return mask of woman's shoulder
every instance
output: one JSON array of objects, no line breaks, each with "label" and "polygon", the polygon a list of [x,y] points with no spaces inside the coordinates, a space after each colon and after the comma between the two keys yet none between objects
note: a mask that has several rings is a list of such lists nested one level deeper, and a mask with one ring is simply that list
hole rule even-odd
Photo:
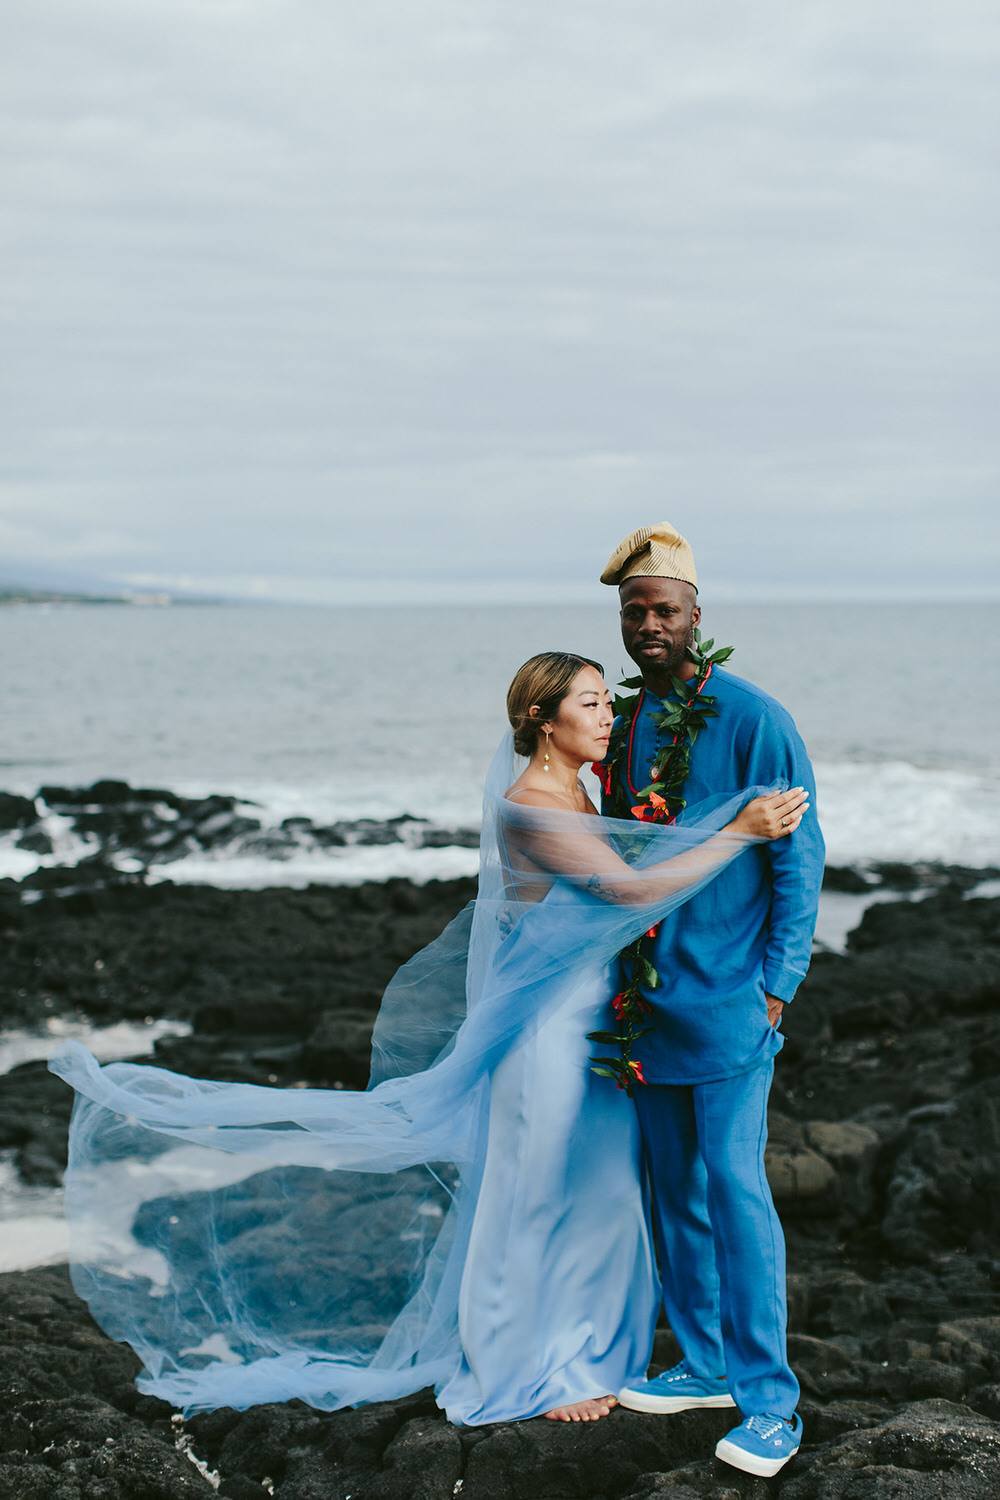
[{"label": "woman's shoulder", "polygon": [[565,810],[565,800],[557,795],[544,789],[530,786],[518,786],[515,782],[504,794],[505,800],[531,806],[546,807]]},{"label": "woman's shoulder", "polygon": [[580,788],[584,804],[578,809],[569,809],[565,796],[542,787],[530,786],[518,786],[516,782],[503,794],[506,800],[522,805],[565,812],[569,810],[588,814],[599,815],[581,783]]}]

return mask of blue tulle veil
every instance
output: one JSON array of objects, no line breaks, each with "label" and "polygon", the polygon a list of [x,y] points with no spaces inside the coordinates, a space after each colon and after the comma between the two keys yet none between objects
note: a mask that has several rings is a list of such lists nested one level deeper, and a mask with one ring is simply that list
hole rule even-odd
[{"label": "blue tulle veil", "polygon": [[150,1065],[116,1062],[101,1066],[80,1043],[67,1043],[48,1065],[75,1089],[66,1184],[73,1284],[107,1334],[131,1344],[143,1363],[139,1387],[191,1412],[300,1398],[323,1410],[388,1398],[447,1381],[461,1358],[457,1300],[486,1148],[491,1072],[499,1059],[637,935],[680,905],[755,840],[723,830],[755,788],[688,809],[682,825],[654,825],[525,807],[503,796],[523,767],[508,732],[493,758],[484,791],[478,895],[437,938],[401,968],[387,987],[374,1029],[370,1083],[365,1091],[265,1087],[188,1077]]}]

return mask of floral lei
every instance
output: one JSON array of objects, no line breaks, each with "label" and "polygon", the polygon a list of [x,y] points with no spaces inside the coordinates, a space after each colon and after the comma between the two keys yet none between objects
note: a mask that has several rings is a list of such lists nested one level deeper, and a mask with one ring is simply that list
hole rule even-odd
[{"label": "floral lei", "polygon": [[[650,784],[638,790],[631,780],[632,752],[636,726],[647,693],[641,676],[625,678],[619,686],[640,690],[632,696],[614,698],[616,719],[605,760],[592,766],[602,786],[604,814],[613,817],[632,817],[644,822],[673,823],[686,804],[682,791],[689,773],[692,746],[709,719],[718,716],[714,698],[703,691],[715,668],[733,655],[731,646],[714,651],[714,638],[703,644],[697,627],[687,654],[697,670],[689,681],[672,675],[671,684],[677,699],[653,716],[658,746]],[[641,992],[659,985],[659,976],[652,959],[652,943],[659,929],[658,922],[621,951],[623,985],[611,1002],[618,1029],[589,1032],[587,1039],[619,1048],[619,1056],[591,1057],[592,1072],[613,1079],[631,1098],[635,1083],[646,1084],[641,1062],[631,1056],[634,1044],[653,1029],[644,1020],[654,1009]]]}]

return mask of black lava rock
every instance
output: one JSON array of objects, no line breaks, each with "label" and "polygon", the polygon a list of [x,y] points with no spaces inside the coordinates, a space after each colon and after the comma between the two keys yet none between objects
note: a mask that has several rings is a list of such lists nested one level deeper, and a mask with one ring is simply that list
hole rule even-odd
[{"label": "black lava rock", "polygon": [[[722,1410],[653,1418],[621,1410],[592,1425],[529,1422],[460,1430],[447,1424],[429,1392],[352,1411],[321,1413],[300,1402],[202,1415],[185,1424],[135,1389],[136,1359],[96,1329],[60,1267],[0,1276],[4,1428],[0,1436],[0,1496],[14,1500],[178,1500],[213,1493],[235,1500],[393,1500],[642,1500],[782,1496],[792,1500],[859,1500],[940,1496],[971,1500],[1000,1493],[1000,1319],[996,1251],[1000,1219],[1000,901],[964,897],[958,883],[946,881],[931,898],[873,905],[842,956],[822,954],[783,1019],[767,1163],[788,1236],[791,1359],[802,1384],[804,1448],[774,1481],[754,1480],[714,1461],[713,1449],[736,1415]],[[144,882],[97,858],[71,870],[50,869],[28,883],[0,882],[0,928],[5,946],[5,1004],[15,1024],[68,1015],[97,1023],[165,1017],[189,1023],[190,1033],[158,1042],[156,1062],[201,1076],[329,1087],[360,1087],[367,1077],[369,1033],[382,989],[398,965],[434,936],[474,892],[472,881],[238,892]],[[71,1094],[41,1063],[27,1063],[0,1078],[0,1140],[32,1183],[57,1182]],[[104,804],[129,815],[146,794],[104,786]],[[233,829],[231,805],[200,811],[220,836]],[[657,1333],[655,1360],[669,1364],[678,1352],[668,1329]],[[170,805],[167,793],[148,793],[148,804]],[[191,808],[173,810],[197,828]]]}]

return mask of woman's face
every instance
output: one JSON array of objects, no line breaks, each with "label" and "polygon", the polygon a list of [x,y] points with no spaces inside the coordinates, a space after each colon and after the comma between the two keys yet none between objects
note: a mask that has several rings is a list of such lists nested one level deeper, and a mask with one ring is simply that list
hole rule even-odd
[{"label": "woman's face", "polygon": [[601,675],[595,668],[584,666],[576,675],[551,724],[552,729],[551,742],[553,747],[568,758],[583,764],[604,759],[614,718],[611,695]]}]

